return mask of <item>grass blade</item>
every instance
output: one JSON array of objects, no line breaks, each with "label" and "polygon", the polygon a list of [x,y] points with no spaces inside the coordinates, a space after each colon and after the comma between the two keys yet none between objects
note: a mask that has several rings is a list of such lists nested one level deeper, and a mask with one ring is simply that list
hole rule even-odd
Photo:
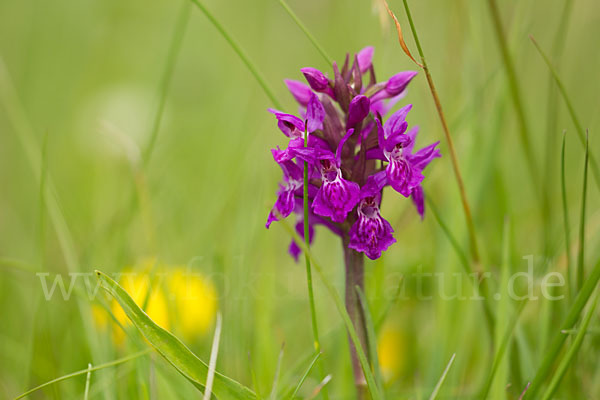
[{"label": "grass blade", "polygon": [[[100,271],[96,271],[101,287],[109,293],[119,304],[127,316],[150,344],[180,373],[200,390],[204,392],[209,367],[193,353],[176,337],[169,332],[157,325],[142,311],[125,290],[118,285],[115,281]],[[212,391],[217,398],[228,399],[256,399],[254,392],[237,382],[215,371],[215,379]]]},{"label": "grass blade", "polygon": [[296,386],[290,398],[291,399],[293,400],[297,394],[301,387],[313,368],[315,364],[322,354],[323,353],[318,353],[313,359],[309,365],[307,369]]},{"label": "grass blade", "polygon": [[208,10],[199,0],[191,0],[209,20],[215,27],[240,58],[256,80],[276,108],[281,109],[282,107],[271,89],[262,75],[254,64],[229,33],[225,29],[221,24]]},{"label": "grass blade", "polygon": [[597,291],[591,304],[586,314],[573,343],[559,365],[556,372],[551,381],[551,382],[542,399],[545,400],[550,400],[553,396],[568,368],[580,348],[591,320],[594,314],[597,304],[600,291]]},{"label": "grass blade", "polygon": [[165,108],[167,95],[169,88],[175,64],[179,53],[190,15],[191,6],[188,0],[183,0],[182,7],[177,19],[171,43],[169,47],[163,74],[161,79],[159,92],[160,92],[159,102],[153,123],[149,141],[143,157],[143,162],[147,165],[153,151],[157,138]]},{"label": "grass blade", "polygon": [[587,134],[586,136],[585,157],[582,195],[581,212],[580,216],[578,257],[577,270],[577,290],[580,291],[584,278],[584,261],[585,227],[586,204],[587,190],[588,163],[589,157],[589,138]]},{"label": "grass blade", "polygon": [[452,137],[449,130],[439,97],[427,64],[425,58],[424,53],[419,40],[407,0],[403,0],[405,10],[421,60],[422,65],[436,108],[443,130],[448,147],[450,155],[453,170],[458,187],[465,216],[470,243],[471,256],[478,271],[480,267],[479,262],[479,253],[473,220],[469,203],[467,197],[463,179],[461,174],[457,156]]},{"label": "grass blade", "polygon": [[511,97],[514,105],[520,127],[520,135],[522,147],[526,157],[526,159],[533,185],[537,187],[539,175],[537,169],[534,155],[532,149],[530,137],[530,129],[525,114],[522,97],[513,60],[509,51],[505,36],[503,32],[501,16],[497,5],[496,0],[488,0],[488,4],[496,36],[504,66],[507,75]]},{"label": "grass blade", "polygon": [[335,305],[346,327],[351,340],[354,345],[364,374],[368,389],[373,400],[381,400],[382,398],[376,383],[364,350],[361,344],[356,331],[349,315],[341,298],[333,285],[325,275],[321,266],[316,261],[309,248],[285,219],[280,218],[280,223],[288,232],[299,247],[310,257],[312,264],[320,277]]},{"label": "grass blade", "polygon": [[86,377],[86,381],[84,393],[84,400],[88,400],[89,394],[90,383],[91,373],[92,364],[90,363],[88,363],[88,368]]},{"label": "grass blade", "polygon": [[379,359],[377,349],[377,337],[373,320],[366,297],[360,287],[357,285],[355,287],[362,310],[365,321],[367,338],[368,349],[371,360],[373,370],[376,383],[383,394],[383,379],[379,363]]},{"label": "grass blade", "polygon": [[[437,208],[431,199],[427,195],[426,197],[427,205],[432,212],[441,229],[449,241],[460,260],[465,273],[469,276],[473,274],[473,272],[470,266],[469,261],[465,253],[452,233],[451,233],[449,228],[442,219]],[[486,318],[486,322],[491,335],[494,333],[494,318],[489,303],[488,288],[485,280],[482,281],[481,289],[483,292],[484,301],[482,303],[484,314]]]},{"label": "grass blade", "polygon": [[209,363],[209,367],[208,374],[205,387],[206,387],[204,394],[203,400],[210,400],[216,367],[217,358],[219,349],[219,345],[221,332],[222,318],[220,313],[217,313],[215,330]]},{"label": "grass blade", "polygon": [[277,396],[277,389],[279,381],[280,374],[282,361],[284,352],[284,346],[283,344],[279,353],[277,364],[274,377],[273,382],[271,393],[269,397],[270,400],[276,400]]},{"label": "grass blade", "polygon": [[[580,140],[581,144],[585,146],[586,140],[586,136],[583,127],[567,94],[566,89],[559,76],[546,54],[543,51],[533,36],[530,34],[530,39],[540,54],[547,65],[558,87],[562,97],[567,107],[568,111],[573,123],[576,127],[576,131]],[[600,188],[600,170],[593,154],[589,154],[592,171],[598,188]]]},{"label": "grass blade", "polygon": [[98,365],[94,367],[89,367],[83,370],[77,371],[54,379],[36,387],[31,389],[13,399],[16,400],[23,398],[35,392],[45,388],[56,383],[67,380],[71,378],[86,374],[95,371],[110,367],[119,365],[138,358],[145,355],[149,354],[151,352],[150,348],[136,353],[113,361]]},{"label": "grass blade", "polygon": [[495,355],[490,374],[482,390],[482,394],[480,397],[483,399],[487,399],[490,390],[496,373],[500,366],[509,343],[512,336],[517,323],[522,312],[529,300],[524,300],[519,306],[513,318],[507,327],[506,331]]},{"label": "grass blade", "polygon": [[306,27],[289,6],[284,0],[279,0],[279,2],[284,9],[290,16],[307,37],[309,40],[323,57],[329,65],[333,64],[332,58],[328,55],[324,49]]},{"label": "grass blade", "polygon": [[574,280],[572,279],[573,271],[571,264],[570,223],[569,224],[568,207],[566,185],[565,162],[566,134],[566,130],[563,133],[561,153],[561,188],[562,198],[563,220],[565,235],[565,240],[567,264],[567,286],[571,300],[575,295]]},{"label": "grass blade", "polygon": [[449,371],[454,361],[456,354],[457,353],[454,353],[448,363],[446,367],[436,385],[432,393],[429,398],[429,400],[435,400],[441,387],[444,382]]},{"label": "grass blade", "polygon": [[600,261],[598,261],[589,277],[585,281],[575,300],[569,309],[568,314],[555,335],[550,347],[545,353],[546,354],[537,372],[530,388],[525,394],[524,399],[534,398],[543,383],[547,377],[556,359],[557,359],[563,344],[567,336],[560,331],[571,329],[578,319],[582,310],[592,294],[600,279]]}]

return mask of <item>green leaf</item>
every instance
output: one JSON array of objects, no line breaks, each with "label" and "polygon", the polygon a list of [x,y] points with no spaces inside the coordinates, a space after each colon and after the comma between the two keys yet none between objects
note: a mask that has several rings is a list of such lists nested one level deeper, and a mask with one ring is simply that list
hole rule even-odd
[{"label": "green leaf", "polygon": [[440,389],[445,380],[450,368],[452,365],[454,361],[456,354],[457,353],[454,353],[448,363],[446,367],[436,385],[430,397],[429,396],[429,400],[434,400],[436,399]]},{"label": "green leaf", "polygon": [[584,320],[571,346],[559,366],[550,384],[543,397],[543,400],[550,400],[553,396],[568,367],[574,358],[580,348],[589,326],[590,321],[594,314],[597,304],[600,291],[597,291],[595,296],[584,318]]},{"label": "green leaf", "polygon": [[302,376],[300,380],[296,386],[295,387],[293,393],[289,397],[290,399],[294,399],[306,379],[313,368],[315,364],[322,354],[323,353],[317,353]]},{"label": "green leaf", "polygon": [[[204,387],[208,374],[208,365],[200,359],[192,352],[176,337],[153,322],[138,306],[122,287],[105,274],[99,271],[95,271],[102,288],[108,292],[119,304],[128,317],[151,345],[155,349],[174,367],[187,379],[200,390],[204,392]],[[233,380],[215,371],[212,393],[219,399],[256,399],[256,394],[248,388]]]},{"label": "green leaf", "polygon": [[585,223],[586,207],[587,187],[588,166],[589,154],[589,140],[587,136],[586,137],[585,157],[582,196],[580,220],[579,243],[578,253],[577,270],[577,290],[580,290],[584,279],[584,255],[585,233]]},{"label": "green leaf", "polygon": [[558,357],[565,340],[567,336],[560,331],[564,330],[571,329],[578,319],[581,312],[585,305],[588,301],[597,285],[600,278],[600,261],[598,261],[588,279],[585,281],[574,302],[571,306],[567,315],[561,326],[557,331],[549,349],[544,353],[546,354],[538,370],[529,390],[525,394],[524,399],[534,398],[538,391],[550,372],[555,361]]}]

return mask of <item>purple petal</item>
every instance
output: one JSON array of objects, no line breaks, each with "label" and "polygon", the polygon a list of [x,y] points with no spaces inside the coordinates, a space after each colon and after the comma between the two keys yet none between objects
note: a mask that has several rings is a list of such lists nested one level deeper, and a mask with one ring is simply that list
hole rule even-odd
[{"label": "purple petal", "polygon": [[366,151],[366,160],[378,159],[379,160],[387,161],[387,158],[385,158],[384,154],[382,149],[378,147],[374,148],[373,148]]},{"label": "purple petal", "polygon": [[308,83],[312,89],[318,92],[322,92],[326,90],[329,86],[329,81],[326,75],[320,71],[314,68],[306,67],[308,68],[302,68],[301,71],[305,77]]},{"label": "purple petal", "polygon": [[303,83],[299,81],[293,80],[287,80],[283,80],[293,96],[300,105],[306,107],[311,97],[312,92],[310,87]]},{"label": "purple petal", "polygon": [[310,100],[307,106],[307,111],[306,115],[307,121],[307,129],[310,134],[318,129],[323,129],[323,121],[325,117],[325,111],[323,106],[316,95],[312,92]]},{"label": "purple petal", "polygon": [[313,210],[315,214],[330,218],[335,222],[341,223],[345,220],[349,212],[355,207],[359,200],[360,187],[357,183],[343,179],[338,168],[337,172],[329,171],[336,173],[336,177],[331,180],[327,178],[327,173],[323,173],[323,183],[316,196],[313,202]]},{"label": "purple petal", "polygon": [[374,52],[374,47],[370,46],[368,46],[359,51],[357,55],[358,62],[361,73],[364,74],[371,67],[372,63],[372,59]]},{"label": "purple petal", "polygon": [[408,124],[405,120],[408,113],[412,108],[412,104],[408,104],[394,113],[386,122],[384,126],[385,128],[386,139],[391,137],[393,135],[401,134],[405,132],[407,128]]},{"label": "purple petal", "polygon": [[415,187],[412,192],[411,197],[422,220],[424,219],[425,208],[424,201],[424,193],[422,187],[423,186],[418,185],[420,186]]},{"label": "purple petal", "polygon": [[266,228],[269,228],[272,222],[279,220],[279,217],[284,218],[290,215],[294,208],[295,203],[294,196],[294,191],[289,188],[282,185],[278,192],[278,197],[270,213],[269,213],[266,225]]},{"label": "purple petal", "polygon": [[433,159],[441,157],[440,151],[436,147],[439,143],[439,141],[425,147],[421,149],[416,153],[414,155],[410,155],[410,161],[414,168],[419,170],[423,170]]},{"label": "purple petal", "polygon": [[304,132],[305,126],[304,121],[297,117],[291,114],[283,113],[279,111],[272,109],[268,110],[275,115],[278,121],[278,126],[281,131],[288,137],[295,137],[302,136],[302,132]]},{"label": "purple petal", "polygon": [[388,221],[382,218],[379,211],[378,198],[369,197],[362,200],[358,208],[358,218],[349,231],[350,239],[349,247],[357,251],[365,253],[372,260],[379,258],[382,252],[388,249],[390,245],[396,242],[392,235],[394,231]]},{"label": "purple petal", "polygon": [[369,98],[363,95],[358,95],[352,99],[349,105],[348,117],[347,126],[352,127],[363,120],[370,112],[370,102]]},{"label": "purple petal", "polygon": [[373,103],[378,102],[385,99],[392,98],[399,95],[403,94],[407,86],[417,73],[418,72],[412,71],[404,71],[393,76],[386,82],[385,89],[377,91],[376,93],[371,96],[371,102]]},{"label": "purple petal", "polygon": [[390,97],[395,96],[399,94],[405,90],[407,86],[413,78],[417,75],[417,71],[403,71],[391,77],[388,81],[386,87],[386,91]]},{"label": "purple petal", "polygon": [[414,187],[418,186],[424,178],[420,171],[413,169],[410,163],[403,158],[398,159],[392,158],[386,168],[387,177],[390,185],[397,191],[405,197],[409,197]]},{"label": "purple petal", "polygon": [[337,167],[340,167],[341,163],[341,155],[343,147],[347,140],[351,137],[354,132],[354,129],[349,129],[338,145],[335,156],[337,164]]},{"label": "purple petal", "polygon": [[376,197],[380,196],[381,191],[388,183],[386,171],[380,171],[368,177],[366,183],[361,189],[360,195],[361,199],[369,197]]}]

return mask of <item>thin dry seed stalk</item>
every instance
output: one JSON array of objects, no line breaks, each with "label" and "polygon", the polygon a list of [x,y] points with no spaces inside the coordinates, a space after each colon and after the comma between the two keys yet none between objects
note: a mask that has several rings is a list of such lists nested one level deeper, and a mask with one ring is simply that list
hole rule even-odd
[{"label": "thin dry seed stalk", "polygon": [[[408,5],[407,0],[403,0],[407,16],[415,41],[428,84],[441,122],[444,134],[448,147],[455,177],[458,185],[467,225],[470,244],[471,255],[475,265],[476,272],[481,273],[480,259],[473,220],[463,180],[457,158],[456,152],[437,91],[428,67],[425,58]],[[391,11],[389,15],[394,15]]]}]

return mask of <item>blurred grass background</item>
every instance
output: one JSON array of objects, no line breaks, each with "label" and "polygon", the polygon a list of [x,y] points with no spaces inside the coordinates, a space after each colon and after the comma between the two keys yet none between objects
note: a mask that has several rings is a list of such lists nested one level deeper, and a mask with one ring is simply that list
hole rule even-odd
[{"label": "blurred grass background", "polygon": [[[281,343],[286,342],[282,370],[296,382],[308,362],[312,346],[304,270],[287,255],[288,237],[282,227],[263,228],[281,175],[268,149],[286,143],[266,109],[272,105],[243,64],[206,18],[194,6],[174,69],[163,119],[151,160],[145,167],[136,160],[149,139],[159,99],[159,87],[181,2],[0,0],[0,56],[18,96],[19,105],[3,89],[5,104],[0,111],[0,282],[0,398],[11,398],[38,384],[64,374],[126,355],[144,347],[143,341],[129,340],[124,347],[114,344],[110,333],[90,325],[91,303],[85,299],[45,301],[37,272],[66,273],[68,268],[53,224],[43,203],[40,183],[10,117],[10,107],[22,107],[38,144],[42,176],[52,176],[64,218],[73,236],[76,272],[115,272],[151,256],[169,264],[188,264],[213,280],[219,294],[218,306],[225,320],[217,369],[250,386],[253,368],[262,394],[270,392]],[[595,132],[600,128],[598,108],[600,88],[600,7],[595,0],[574,0],[562,53],[552,53],[565,1],[499,1],[510,51],[516,64],[537,165],[543,177],[534,187],[529,178],[505,74],[485,1],[411,1],[412,13],[453,134],[475,220],[484,268],[500,279],[502,228],[505,215],[511,222],[509,269],[513,272],[527,269],[523,256],[533,255],[535,271],[566,271],[560,193],[560,145],[562,129],[567,129],[567,182],[572,241],[576,246],[584,153],[562,101],[551,88],[548,69],[527,36],[532,33],[557,67],[584,126],[590,129],[590,151],[600,158]],[[416,282],[406,279],[404,296],[392,310],[379,334],[391,398],[420,398],[429,394],[453,352],[458,354],[441,393],[443,398],[474,398],[491,368],[493,351],[478,302],[440,299],[417,300]],[[204,2],[253,59],[290,113],[297,108],[282,79],[301,79],[300,67],[331,69],[275,0],[217,2]],[[386,195],[382,214],[393,224],[398,242],[379,261],[367,263],[367,295],[377,316],[394,293],[399,277],[412,271],[447,272],[444,289],[449,292],[457,280],[449,274],[462,272],[458,259],[430,212],[422,223],[406,198]],[[379,80],[415,66],[400,50],[394,28],[373,1],[292,1],[288,3],[336,61],[370,44],[376,47],[374,63]],[[404,101],[414,104],[408,123],[421,125],[420,145],[440,139],[443,157],[428,168],[425,189],[464,248],[468,245],[461,206],[440,124],[423,73],[414,80]],[[517,328],[496,396],[515,399],[533,376],[550,338],[559,325],[568,302],[539,301],[528,305]],[[92,375],[91,398],[168,398],[193,396],[194,388],[156,357],[147,357]],[[315,286],[326,369],[332,373],[331,398],[353,398],[346,332],[319,282]],[[560,398],[596,398],[600,396],[599,337],[590,333],[572,371],[563,382]],[[340,289],[344,278],[340,245],[327,231],[318,229],[314,251]],[[598,261],[600,218],[598,188],[589,176],[586,268]],[[63,382],[31,398],[71,398],[83,395],[84,378]],[[210,332],[187,343],[206,361],[210,351]],[[400,0],[389,2],[401,21],[409,47],[414,47]],[[426,292],[438,293],[440,281],[426,280]],[[309,378],[302,394],[308,394],[319,382]],[[543,213],[540,196],[549,198],[550,209]],[[558,106],[549,114],[549,96]],[[27,267],[17,268],[8,260],[18,260]]]}]

